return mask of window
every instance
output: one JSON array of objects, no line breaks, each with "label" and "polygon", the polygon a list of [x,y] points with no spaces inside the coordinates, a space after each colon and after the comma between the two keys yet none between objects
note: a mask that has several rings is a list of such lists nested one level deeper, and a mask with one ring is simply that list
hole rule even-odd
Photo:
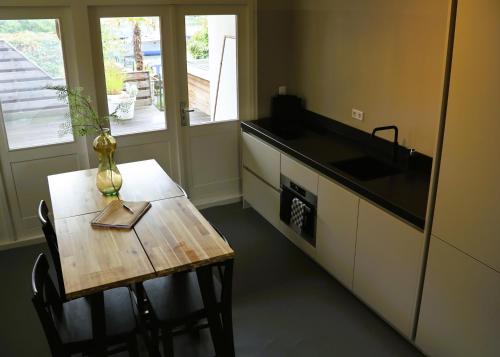
[{"label": "window", "polygon": [[189,105],[194,111],[190,113],[190,125],[199,125],[213,122],[238,119],[238,92],[237,59],[236,15],[217,15],[195,16],[185,16],[187,66]]},{"label": "window", "polygon": [[70,142],[74,140],[72,134],[62,129],[62,124],[69,120],[67,104],[58,99],[55,91],[46,87],[57,85],[66,85],[64,61],[63,56],[59,23],[58,19],[31,19],[27,20],[0,20],[0,103],[9,146],[10,150]]},{"label": "window", "polygon": [[116,119],[110,123],[113,135],[121,135],[161,130],[166,129],[165,103],[164,91],[160,26],[159,17],[116,17],[100,19],[108,107],[109,113],[115,113]]}]

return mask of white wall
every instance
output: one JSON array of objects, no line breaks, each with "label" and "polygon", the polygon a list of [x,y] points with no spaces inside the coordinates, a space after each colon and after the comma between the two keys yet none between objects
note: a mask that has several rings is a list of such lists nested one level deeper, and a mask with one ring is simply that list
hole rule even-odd
[{"label": "white wall", "polygon": [[[406,1],[386,0],[373,1],[369,0],[261,0],[259,4],[258,24],[259,28],[259,115],[269,114],[269,98],[277,92],[277,86],[283,84],[288,85],[289,93],[301,96],[306,100],[307,109],[367,132],[378,126],[394,124],[400,128],[401,144],[433,156],[440,113],[446,53],[447,23],[450,0],[410,0]],[[359,109],[365,112],[365,118],[362,123],[351,118],[351,108]]]},{"label": "white wall", "polygon": [[271,100],[272,96],[278,94],[278,86],[289,84],[291,75],[290,70],[290,62],[289,58],[290,54],[292,40],[291,29],[292,29],[291,22],[292,16],[290,0],[258,0],[258,6],[257,23],[258,49],[258,117],[265,117],[270,115]]},{"label": "white wall", "polygon": [[[7,202],[7,198],[5,194],[5,187],[3,181],[2,173],[0,170],[0,244],[14,240],[14,236],[12,228],[12,224],[9,213],[9,208]],[[0,111],[0,120],[2,119],[1,110]]]}]

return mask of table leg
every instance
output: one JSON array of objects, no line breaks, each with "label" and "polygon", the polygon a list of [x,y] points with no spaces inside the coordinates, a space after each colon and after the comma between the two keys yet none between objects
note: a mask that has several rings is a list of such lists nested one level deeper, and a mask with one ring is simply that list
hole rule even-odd
[{"label": "table leg", "polygon": [[93,338],[97,345],[96,354],[98,356],[106,356],[106,347],[105,343],[106,323],[105,317],[104,296],[103,292],[98,292],[90,296],[91,312],[92,318],[92,322]]},{"label": "table leg", "polygon": [[227,355],[224,340],[224,335],[221,320],[218,313],[217,304],[214,289],[214,285],[212,272],[212,268],[210,266],[206,266],[197,269],[196,271],[204,306],[207,314],[207,318],[213,343],[217,357],[226,357]]},{"label": "table leg", "polygon": [[232,315],[232,290],[233,268],[234,262],[232,259],[225,262],[224,275],[223,281],[221,283],[223,284],[221,313],[222,319],[224,337],[228,355],[234,357],[235,355],[234,336],[233,332]]}]

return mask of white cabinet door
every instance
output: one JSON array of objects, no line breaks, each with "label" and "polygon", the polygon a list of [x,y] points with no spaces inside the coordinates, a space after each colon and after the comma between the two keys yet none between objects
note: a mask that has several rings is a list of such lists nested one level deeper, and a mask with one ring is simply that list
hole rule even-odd
[{"label": "white cabinet door", "polygon": [[414,228],[364,200],[360,199],[353,288],[354,292],[363,300],[403,334],[410,338],[414,320],[414,312],[422,260],[423,234]]},{"label": "white cabinet door", "polygon": [[280,196],[279,192],[260,179],[251,172],[246,169],[243,169],[243,197],[250,205],[275,227],[279,227],[279,222]]},{"label": "white cabinet door", "polygon": [[331,181],[319,176],[318,195],[317,226],[316,246],[317,258],[319,263],[329,272],[348,288],[352,290],[352,285],[356,239],[359,198],[355,195]]},{"label": "white cabinet door", "polygon": [[500,274],[434,236],[431,241],[416,340],[417,345],[426,353],[433,356],[500,356]]},{"label": "white cabinet door", "polygon": [[280,184],[280,157],[281,155],[279,151],[256,137],[247,133],[242,133],[243,153],[243,166],[248,169],[275,188],[279,190]]}]

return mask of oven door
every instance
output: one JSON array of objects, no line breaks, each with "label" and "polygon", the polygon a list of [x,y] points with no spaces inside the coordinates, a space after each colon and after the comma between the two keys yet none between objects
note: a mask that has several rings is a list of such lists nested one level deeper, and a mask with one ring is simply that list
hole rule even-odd
[{"label": "oven door", "polygon": [[280,220],[291,227],[296,233],[313,246],[315,246],[315,233],[316,211],[315,205],[308,201],[305,197],[289,187],[285,185],[282,185],[282,190],[280,200]]}]

